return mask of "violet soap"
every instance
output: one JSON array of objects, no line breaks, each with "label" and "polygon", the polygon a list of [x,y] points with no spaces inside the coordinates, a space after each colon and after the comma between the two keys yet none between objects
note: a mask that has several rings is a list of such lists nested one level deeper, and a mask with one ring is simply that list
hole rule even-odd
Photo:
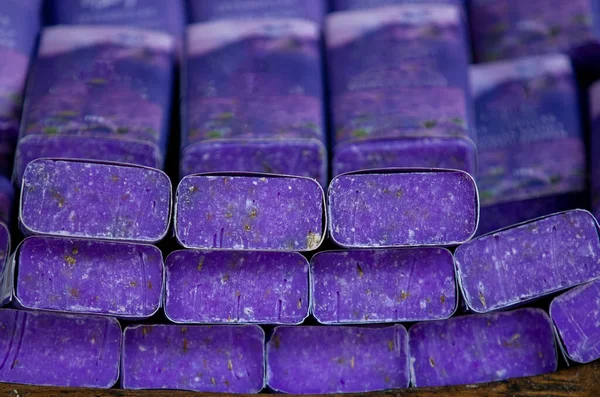
[{"label": "violet soap", "polygon": [[134,166],[57,160],[41,159],[33,162],[27,167],[23,180],[20,209],[20,221],[23,230],[30,234],[45,234],[75,237],[95,238],[144,242],[156,242],[162,239],[167,233],[170,221],[171,193],[171,183],[166,174],[156,169]]},{"label": "violet soap", "polygon": [[177,251],[169,255],[166,261],[166,281],[165,314],[172,321],[178,323],[246,323],[277,324],[299,324],[308,316],[309,304],[309,285],[308,262],[301,254],[290,252],[243,252],[221,251]]},{"label": "violet soap", "polygon": [[265,381],[264,374],[264,349],[265,335],[263,330],[255,325],[220,326],[136,325],[126,328],[124,332],[121,386],[125,389],[173,389],[221,393],[257,393],[263,389]]}]

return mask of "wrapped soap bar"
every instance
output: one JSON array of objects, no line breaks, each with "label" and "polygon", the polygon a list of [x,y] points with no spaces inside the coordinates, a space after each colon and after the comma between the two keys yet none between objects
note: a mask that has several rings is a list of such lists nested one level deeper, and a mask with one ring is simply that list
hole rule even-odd
[{"label": "wrapped soap bar", "polygon": [[171,183],[166,174],[156,169],[137,166],[45,159],[39,159],[30,163],[24,174],[19,217],[22,229],[27,233],[145,242],[157,242],[165,236],[169,228],[171,201]]},{"label": "wrapped soap bar", "polygon": [[160,250],[154,246],[137,244],[37,236],[33,236],[24,240],[17,249],[14,268],[9,270],[14,278],[11,288],[14,301],[19,307],[35,310],[44,310],[109,315],[127,319],[148,318],[158,311],[162,297],[163,262]]},{"label": "wrapped soap bar", "polygon": [[557,369],[557,355],[551,322],[547,314],[541,310],[528,308],[509,312],[463,316],[441,321],[420,323],[412,327],[409,332],[410,356],[412,383],[414,387],[427,387],[482,383],[503,380],[510,378],[533,376],[552,372]]},{"label": "wrapped soap bar", "polygon": [[264,370],[264,347],[265,335],[263,330],[255,325],[221,326],[136,325],[125,328],[121,384],[124,389],[174,389],[220,393],[257,393],[263,389],[265,381]]},{"label": "wrapped soap bar", "polygon": [[38,385],[45,386],[110,388],[118,381],[121,349],[121,330],[118,321],[112,318],[39,312],[32,312],[7,309],[0,309],[0,349],[4,358],[0,365],[0,382]]},{"label": "wrapped soap bar", "polygon": [[571,0],[567,1],[557,0],[529,1],[517,0],[471,0],[469,4],[476,62],[487,62],[510,58],[518,58],[524,56],[563,52],[598,37],[599,28],[597,19],[600,11],[598,3],[594,0]]},{"label": "wrapped soap bar", "polygon": [[406,170],[377,170],[358,173],[341,175],[333,179],[329,187],[328,196],[329,229],[334,242],[344,247],[361,248],[441,245],[446,246],[460,244],[469,240],[475,233],[478,224],[479,202],[477,188],[472,177],[465,172],[450,170]]},{"label": "wrapped soap bar", "polygon": [[188,29],[187,66],[183,86],[188,96],[184,102],[181,171],[183,176],[195,173],[236,171],[245,172],[260,172],[311,177],[325,185],[327,178],[327,165],[323,111],[322,68],[318,26],[312,22],[292,19],[272,19],[253,21],[242,21],[229,19],[191,25]]},{"label": "wrapped soap bar", "polygon": [[[394,5],[361,10],[336,12],[328,17],[326,31],[333,122],[335,133],[335,144],[332,161],[334,173],[372,168],[403,167],[429,167],[440,168],[451,165],[474,174],[475,148],[470,140],[472,128],[472,106],[469,95],[468,62],[468,46],[461,7],[449,4],[422,4]],[[447,138],[442,142],[435,138]]]},{"label": "wrapped soap bar", "polygon": [[[567,196],[574,195],[583,196],[586,183],[586,156],[579,110],[577,87],[570,61],[565,55],[554,55],[532,57],[472,66],[471,71],[471,81],[477,116],[479,169],[478,178],[482,208],[482,222],[480,230],[485,233],[498,226],[502,227],[559,211],[570,210],[571,206],[560,208],[561,204],[568,205],[575,201]],[[524,200],[541,200],[548,197],[547,205],[523,204]],[[494,207],[507,203],[505,211]],[[539,208],[539,213],[533,213],[533,208]]]},{"label": "wrapped soap bar", "polygon": [[450,251],[440,248],[417,248],[411,249],[329,251],[317,253],[311,260],[312,300],[312,314],[322,324],[407,322],[444,319],[449,317],[456,311],[458,298],[454,270],[454,261]]},{"label": "wrapped soap bar", "polygon": [[28,163],[36,158],[51,157],[90,159],[131,163],[162,168],[168,139],[174,57],[174,43],[172,37],[164,33],[116,26],[54,26],[43,30],[39,52],[28,88],[21,133],[15,160],[15,178],[18,183]]},{"label": "wrapped soap bar", "polygon": [[400,325],[374,328],[352,327],[329,327],[307,326],[297,327],[277,326],[266,348],[267,360],[267,385],[277,392],[292,394],[315,394],[356,393],[389,389],[408,388],[410,380],[408,357],[408,339],[406,329]]},{"label": "wrapped soap bar", "polygon": [[12,184],[8,178],[0,175],[0,222],[9,223],[12,217],[13,206],[14,200],[14,189]]},{"label": "wrapped soap bar", "polygon": [[589,212],[581,210],[573,210],[538,219],[477,238],[457,248],[455,254],[457,272],[466,302],[471,310],[482,313],[505,308],[593,280],[600,277],[600,242],[596,220]]},{"label": "wrapped soap bar", "polygon": [[464,0],[331,0],[331,6],[334,11],[344,11],[360,9],[372,8],[396,4],[434,4],[438,3],[443,4],[450,4],[464,7]]},{"label": "wrapped soap bar", "polygon": [[41,24],[40,17],[41,0],[5,0],[0,3],[0,58],[2,62],[0,68],[0,175],[11,176],[13,164],[13,158],[19,132],[23,94],[29,68],[30,58],[33,54]]},{"label": "wrapped soap bar", "polygon": [[550,305],[550,314],[569,359],[579,363],[587,363],[600,358],[600,299],[600,282],[599,280],[580,286],[555,298]]},{"label": "wrapped soap bar", "polygon": [[183,178],[177,189],[176,198],[174,228],[177,239],[185,248],[240,250],[311,251],[318,248],[322,242],[325,233],[324,196],[323,190],[316,181],[308,178],[276,176],[208,175],[192,175]]},{"label": "wrapped soap bar", "polygon": [[176,251],[169,255],[166,261],[166,281],[165,314],[172,321],[178,323],[246,323],[279,324],[299,324],[308,316],[309,304],[309,286],[308,263],[305,257],[298,253],[288,252],[242,252],[220,251]]}]

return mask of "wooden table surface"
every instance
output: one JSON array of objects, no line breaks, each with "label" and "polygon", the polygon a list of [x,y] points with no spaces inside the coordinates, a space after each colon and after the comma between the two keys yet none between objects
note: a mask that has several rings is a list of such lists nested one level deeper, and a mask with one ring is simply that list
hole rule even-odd
[{"label": "wooden table surface", "polygon": [[[578,366],[563,370],[556,373],[538,377],[515,379],[507,381],[488,384],[443,388],[434,388],[412,389],[375,393],[353,394],[342,395],[346,397],[358,396],[365,397],[467,397],[600,397],[600,361],[583,366]],[[0,384],[0,397],[142,397],[180,397],[195,396],[200,393],[166,391],[128,391],[115,389],[103,390],[56,388],[52,388],[6,384]],[[206,393],[205,395],[219,397],[224,395]]]}]

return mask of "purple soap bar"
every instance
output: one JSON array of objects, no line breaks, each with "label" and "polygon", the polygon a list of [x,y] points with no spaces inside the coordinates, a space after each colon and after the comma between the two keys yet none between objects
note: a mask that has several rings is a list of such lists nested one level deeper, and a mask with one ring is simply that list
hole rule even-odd
[{"label": "purple soap bar", "polygon": [[396,171],[377,171],[337,176],[331,183],[328,192],[329,229],[334,242],[347,248],[443,245],[456,245],[467,241],[474,235],[477,228],[479,207],[477,188],[473,179],[466,172],[449,170],[400,170]]},{"label": "purple soap bar", "polygon": [[104,161],[128,162],[162,168],[168,140],[174,61],[174,41],[170,35],[153,31],[113,26],[64,26],[47,27],[43,32],[38,55],[27,92],[28,101],[24,111],[22,130],[15,161],[15,178],[19,182],[25,168],[30,161],[40,157],[93,159]]},{"label": "purple soap bar", "polygon": [[378,7],[396,4],[434,4],[438,3],[443,4],[450,4],[464,7],[464,0],[331,0],[331,8],[335,11],[343,11],[361,9]]},{"label": "purple soap bar", "polygon": [[488,62],[500,59],[515,58],[531,55],[563,52],[598,37],[598,18],[600,14],[599,3],[594,0],[470,0],[470,11],[475,57],[478,62]]},{"label": "purple soap bar", "polygon": [[237,171],[244,172],[260,172],[311,177],[326,185],[327,165],[323,111],[322,65],[318,26],[308,21],[289,19],[268,19],[255,21],[222,20],[192,25],[188,28],[187,67],[183,86],[187,93],[187,99],[184,103],[184,126],[181,165],[182,176],[195,173]]},{"label": "purple soap bar", "polygon": [[480,237],[461,246],[455,252],[455,258],[458,275],[467,305],[474,311],[482,313],[505,308],[593,280],[600,277],[600,242],[596,220],[588,211],[574,210],[546,217]]},{"label": "purple soap bar", "polygon": [[184,178],[178,186],[175,209],[175,233],[179,242],[186,248],[213,249],[297,251],[312,251],[319,247],[323,239],[325,231],[324,218],[324,193],[317,181],[306,178],[267,176],[209,176],[193,175]]},{"label": "purple soap bar", "polygon": [[21,226],[27,233],[146,242],[157,242],[165,236],[169,228],[171,201],[171,183],[166,174],[156,169],[133,166],[41,159],[30,163],[25,172],[21,196],[20,211]]},{"label": "purple soap bar", "polygon": [[578,287],[555,298],[550,305],[550,315],[555,325],[569,359],[579,363],[588,363],[600,358],[600,281],[596,281]]},{"label": "purple soap bar", "polygon": [[557,367],[557,356],[554,335],[550,319],[546,313],[539,309],[526,308],[509,312],[480,315],[463,316],[441,321],[422,323],[412,326],[409,332],[410,355],[412,382],[415,387],[427,387],[482,383],[503,380],[508,378],[534,376],[555,371]]},{"label": "purple soap bar", "polygon": [[265,381],[264,374],[264,349],[265,333],[260,327],[253,325],[227,326],[207,326],[138,325],[125,328],[121,384],[124,389],[178,389],[205,392],[242,393],[257,393],[263,389]]},{"label": "purple soap bar", "polygon": [[14,189],[12,184],[8,178],[0,175],[0,222],[9,223],[12,217],[12,213],[14,200]]},{"label": "purple soap bar", "polygon": [[14,297],[20,307],[37,310],[45,310],[110,315],[128,319],[149,317],[158,311],[161,303],[163,270],[162,254],[158,248],[148,245],[50,237],[33,236],[24,240],[17,250]]},{"label": "purple soap bar", "polygon": [[165,314],[172,321],[178,323],[246,323],[279,324],[299,324],[308,316],[309,304],[309,289],[308,262],[301,254],[288,252],[176,251],[168,256],[166,263],[166,281]]},{"label": "purple soap bar", "polygon": [[119,377],[119,365],[121,350],[121,330],[117,320],[105,317],[57,314],[58,313],[31,312],[5,309],[0,309],[0,350],[4,359],[0,364],[0,382],[38,385],[43,386],[110,388],[116,383]]},{"label": "purple soap bar", "polygon": [[276,391],[291,394],[316,394],[353,393],[392,389],[408,388],[409,384],[408,341],[406,329],[400,325],[374,328],[350,327],[326,327],[304,326],[298,327],[280,326],[275,328],[272,338],[267,344],[267,385]]}]

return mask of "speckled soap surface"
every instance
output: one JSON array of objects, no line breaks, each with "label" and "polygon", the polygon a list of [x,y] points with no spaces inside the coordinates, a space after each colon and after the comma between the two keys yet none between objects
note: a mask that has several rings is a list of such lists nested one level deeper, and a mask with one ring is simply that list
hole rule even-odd
[{"label": "speckled soap surface", "polygon": [[261,323],[274,324],[279,323],[296,324],[301,322],[308,316],[309,300],[309,287],[308,262],[301,254],[289,252],[279,252],[185,251],[181,250],[170,254],[166,262],[166,284],[165,313],[170,320],[179,323]]},{"label": "speckled soap surface", "polygon": [[470,384],[497,381],[517,377],[533,376],[555,371],[557,367],[557,357],[553,331],[548,315],[540,309],[521,309],[516,311],[481,315],[463,316],[441,321],[421,323],[411,327],[409,333],[412,381],[415,387],[447,386],[461,384]]},{"label": "speckled soap surface", "polygon": [[161,302],[163,269],[162,254],[158,248],[148,245],[50,237],[31,236],[20,245],[17,255],[16,298],[23,307],[31,309],[50,310],[111,315],[128,318],[140,318],[149,317],[157,311]]},{"label": "speckled soap surface", "polygon": [[329,203],[329,219],[331,236],[334,241],[342,246],[359,248],[364,247],[383,247],[429,245],[450,245],[462,243],[470,239],[475,232],[478,221],[478,195],[474,180],[466,173],[458,171],[440,171],[426,172],[372,173],[340,175],[331,182],[328,193]]},{"label": "speckled soap surface", "polygon": [[221,326],[136,325],[125,329],[121,384],[124,389],[179,389],[204,392],[241,393],[258,393],[264,386],[264,332],[260,327],[252,325]]},{"label": "speckled soap surface", "polygon": [[600,277],[600,241],[595,219],[589,212],[581,210],[573,210],[548,217],[478,238],[467,243],[458,248],[455,253],[456,266],[467,305],[476,312],[487,312],[507,307],[583,283]]},{"label": "speckled soap surface", "polygon": [[293,394],[320,394],[362,392],[381,390],[407,388],[409,383],[407,331],[400,325],[380,328],[344,327],[320,327],[310,326],[298,327],[280,326],[276,328],[267,346],[267,385],[278,392]]},{"label": "speckled soap surface", "polygon": [[177,238],[182,245],[189,248],[210,249],[309,251],[319,247],[323,235],[323,191],[316,181],[304,178],[245,176],[207,176],[193,175],[183,179],[177,189],[175,224],[175,231]]},{"label": "speckled soap surface", "polygon": [[587,363],[600,358],[600,281],[596,281],[578,287],[554,299],[550,307],[550,315],[557,329],[568,356],[573,361],[581,363]]},{"label": "speckled soap surface", "polygon": [[442,319],[450,317],[455,312],[457,300],[453,257],[449,250],[439,248],[419,248],[413,249],[361,250],[320,252],[311,259],[312,289],[312,312],[319,322],[327,324],[344,323],[403,322]]},{"label": "speckled soap surface", "polygon": [[121,349],[121,330],[118,322],[112,318],[23,311],[8,309],[0,309],[0,349],[3,359],[0,363],[0,382],[28,384],[47,386],[110,388],[117,382],[119,375],[119,365]]},{"label": "speckled soap surface", "polygon": [[27,167],[23,180],[20,214],[21,225],[28,233],[147,242],[155,242],[163,238],[167,232],[170,220],[171,192],[171,184],[169,178],[160,170],[130,166],[55,160],[36,160]]}]

